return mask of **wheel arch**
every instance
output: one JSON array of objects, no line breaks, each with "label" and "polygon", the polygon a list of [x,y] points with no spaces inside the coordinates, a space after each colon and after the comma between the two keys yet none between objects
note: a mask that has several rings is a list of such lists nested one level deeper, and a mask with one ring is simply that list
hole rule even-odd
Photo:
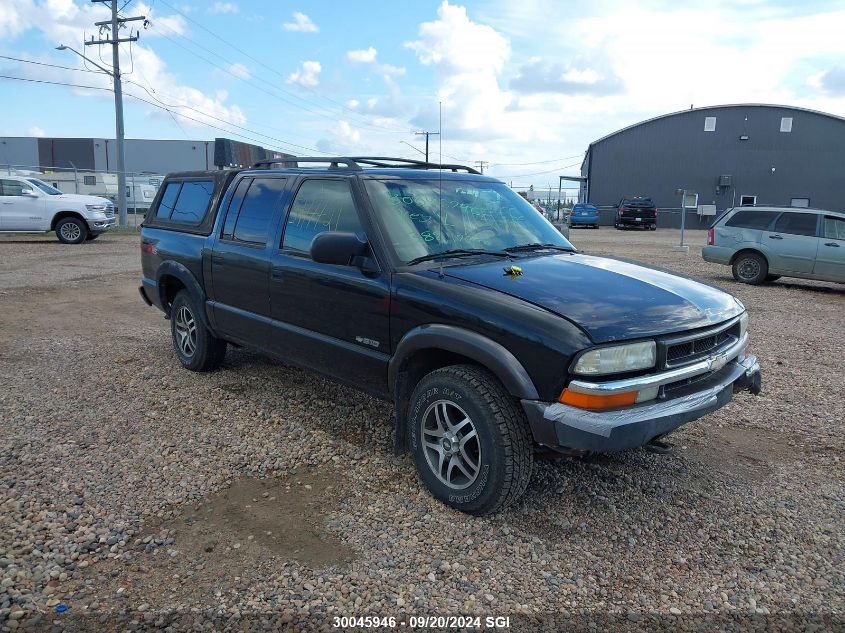
[{"label": "wheel arch", "polygon": [[57,225],[61,220],[66,218],[71,217],[78,219],[85,223],[86,229],[88,226],[87,221],[84,217],[79,211],[69,210],[62,210],[55,213],[51,221],[50,230],[55,230]]},{"label": "wheel arch", "polygon": [[167,319],[171,317],[171,304],[177,293],[184,288],[200,303],[201,308],[198,315],[207,329],[212,330],[205,311],[206,296],[202,286],[187,267],[175,261],[165,261],[160,266],[157,273],[157,284],[160,301]]},{"label": "wheel arch", "polygon": [[733,254],[729,262],[729,265],[733,265],[740,255],[753,253],[759,255],[765,259],[767,266],[769,266],[770,262],[768,257],[763,251],[758,248],[750,247],[746,247],[739,250]]},{"label": "wheel arch", "polygon": [[408,399],[416,384],[424,375],[441,367],[458,364],[473,364],[485,368],[495,375],[509,393],[515,398],[535,400],[539,399],[535,385],[519,360],[506,348],[495,341],[475,332],[455,326],[439,324],[417,326],[402,337],[388,366],[388,388],[394,399],[395,454],[402,454],[406,448],[407,414]]}]

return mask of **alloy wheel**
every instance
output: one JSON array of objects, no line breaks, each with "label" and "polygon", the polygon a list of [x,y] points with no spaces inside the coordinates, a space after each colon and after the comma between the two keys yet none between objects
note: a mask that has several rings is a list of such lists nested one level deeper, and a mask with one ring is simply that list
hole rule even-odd
[{"label": "alloy wheel", "polygon": [[466,412],[454,402],[447,400],[437,400],[429,406],[422,417],[421,426],[421,436],[427,465],[442,483],[456,490],[464,489],[472,485],[477,479],[481,464],[481,447],[476,427]]},{"label": "alloy wheel", "polygon": [[81,230],[79,226],[74,222],[66,222],[60,227],[60,231],[63,238],[69,241],[73,241],[78,240],[81,234]]},{"label": "alloy wheel", "polygon": [[181,305],[177,311],[174,322],[176,338],[176,343],[183,354],[187,357],[192,357],[196,349],[197,343],[197,326],[194,317],[188,308]]}]

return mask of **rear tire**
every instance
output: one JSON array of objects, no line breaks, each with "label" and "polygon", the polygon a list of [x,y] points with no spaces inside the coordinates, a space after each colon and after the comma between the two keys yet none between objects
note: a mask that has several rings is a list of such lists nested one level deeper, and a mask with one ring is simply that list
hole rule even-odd
[{"label": "rear tire", "polygon": [[79,244],[86,240],[89,233],[87,225],[83,220],[75,217],[67,217],[62,219],[56,224],[55,229],[56,234],[59,241],[65,244]]},{"label": "rear tire", "polygon": [[739,255],[735,260],[732,267],[732,272],[735,280],[752,285],[757,285],[763,282],[766,278],[768,274],[768,264],[765,258],[757,252],[747,252]]},{"label": "rear tire", "polygon": [[200,307],[197,302],[187,290],[180,290],[171,305],[170,313],[171,317],[171,331],[173,347],[177,357],[183,366],[191,371],[202,372],[211,371],[220,367],[225,357],[226,349],[226,341],[213,336],[204,325],[199,315]]},{"label": "rear tire", "polygon": [[413,392],[408,410],[408,425],[410,443],[419,477],[435,498],[458,510],[472,515],[486,515],[502,510],[517,501],[528,487],[533,464],[533,444],[524,412],[492,373],[485,369],[470,365],[455,365],[433,371],[420,380]]}]

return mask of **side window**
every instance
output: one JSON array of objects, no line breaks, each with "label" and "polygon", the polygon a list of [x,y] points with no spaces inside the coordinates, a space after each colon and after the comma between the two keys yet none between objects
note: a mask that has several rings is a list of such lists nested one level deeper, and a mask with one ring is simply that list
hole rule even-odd
[{"label": "side window", "polygon": [[266,245],[273,217],[280,204],[282,195],[285,189],[286,179],[278,178],[255,178],[247,191],[234,225],[233,236],[235,240],[258,245]]},{"label": "side window", "polygon": [[168,220],[169,219],[173,211],[182,183],[178,182],[171,182],[166,185],[165,191],[162,196],[158,207],[156,211],[156,218]]},{"label": "side window", "polygon": [[252,178],[244,178],[238,184],[229,204],[222,232],[221,237],[225,239],[231,239],[237,217],[247,190],[252,182]]},{"label": "side window", "polygon": [[308,255],[312,239],[318,234],[326,231],[363,232],[355,207],[349,184],[346,180],[328,180],[312,179],[304,182],[299,189],[288,216],[284,234],[282,248],[300,254]]},{"label": "side window", "polygon": [[87,186],[95,186],[96,184],[96,177],[92,175],[90,176],[86,175],[84,176],[83,177],[83,184]]},{"label": "side window", "polygon": [[183,183],[175,206],[170,217],[171,221],[180,223],[197,225],[202,223],[209,207],[214,190],[214,184],[212,180],[199,180],[197,181],[187,181]]},{"label": "side window", "polygon": [[21,196],[23,187],[21,182],[14,180],[0,180],[0,192],[4,196]]},{"label": "side window", "polygon": [[817,215],[813,213],[799,213],[785,212],[777,220],[773,228],[773,232],[779,232],[798,235],[812,236],[816,236],[817,219]]},{"label": "side window", "polygon": [[725,224],[725,226],[732,227],[754,229],[763,230],[767,228],[778,212],[774,211],[750,210],[743,210],[734,214]]},{"label": "side window", "polygon": [[845,240],[845,219],[828,216],[825,216],[824,221],[824,237],[827,239]]}]

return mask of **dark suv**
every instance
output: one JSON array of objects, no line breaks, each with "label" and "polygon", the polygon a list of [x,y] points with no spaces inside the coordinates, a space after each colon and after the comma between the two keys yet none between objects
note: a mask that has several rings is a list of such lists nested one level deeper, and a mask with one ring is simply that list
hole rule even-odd
[{"label": "dark suv", "polygon": [[657,230],[657,220],[658,210],[650,197],[626,197],[621,199],[619,203],[615,205],[616,211],[614,225],[617,229],[632,228],[632,227],[645,228],[652,230]]},{"label": "dark suv", "polygon": [[581,254],[544,218],[505,184],[465,167],[380,158],[295,159],[294,167],[268,160],[249,170],[177,173],[167,176],[144,222],[141,235],[143,277],[140,293],[146,302],[161,309],[170,320],[175,355],[186,368],[202,372],[220,367],[228,344],[251,347],[394,403],[395,451],[411,450],[421,479],[436,497],[461,511],[480,514],[496,511],[515,501],[526,489],[537,449],[574,455],[642,446],[726,404],[738,389],[759,390],[760,372],[755,356],[747,356],[747,315],[740,301],[720,290],[647,267]]}]

